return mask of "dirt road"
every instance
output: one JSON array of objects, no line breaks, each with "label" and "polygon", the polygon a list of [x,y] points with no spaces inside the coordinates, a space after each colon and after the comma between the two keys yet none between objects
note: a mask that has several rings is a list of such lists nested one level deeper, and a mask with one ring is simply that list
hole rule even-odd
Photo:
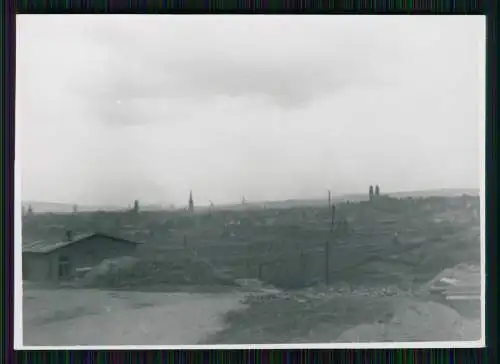
[{"label": "dirt road", "polygon": [[[273,343],[322,342],[429,341],[478,340],[481,336],[480,314],[481,310],[480,300],[474,298],[479,289],[480,280],[477,270],[455,268],[446,270],[417,292],[402,291],[396,287],[317,287],[293,292],[265,289],[250,279],[238,282],[244,292],[207,293],[115,292],[93,290],[25,288],[23,300],[24,324],[24,344],[29,346],[122,345],[254,344]],[[433,287],[443,280],[454,283],[445,289],[445,294],[431,293]],[[472,293],[471,299],[457,299],[457,294]]]},{"label": "dirt road", "polygon": [[25,289],[23,297],[23,326],[24,346],[66,346],[89,345],[182,345],[196,344],[204,340],[206,336],[214,333],[224,328],[223,315],[229,311],[244,308],[240,301],[244,294],[237,293],[207,294],[171,293],[111,292],[95,290],[83,290],[61,289],[57,290]]}]

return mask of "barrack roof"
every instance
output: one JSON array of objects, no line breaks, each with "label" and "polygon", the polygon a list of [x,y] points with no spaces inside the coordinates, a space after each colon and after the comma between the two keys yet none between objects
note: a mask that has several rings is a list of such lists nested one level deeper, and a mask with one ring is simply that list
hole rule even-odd
[{"label": "barrack roof", "polygon": [[71,240],[52,241],[42,240],[38,240],[26,243],[23,244],[23,252],[36,253],[48,253],[56,250],[87,239],[98,236],[108,239],[116,241],[120,241],[126,243],[137,245],[141,243],[119,237],[115,237],[107,234],[99,233],[93,232],[95,233],[87,233],[75,235]]}]

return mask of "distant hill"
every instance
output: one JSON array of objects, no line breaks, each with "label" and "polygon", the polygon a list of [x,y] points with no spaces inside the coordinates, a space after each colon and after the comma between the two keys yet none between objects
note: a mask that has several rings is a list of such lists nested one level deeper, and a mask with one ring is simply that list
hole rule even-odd
[{"label": "distant hill", "polygon": [[[27,200],[22,202],[23,205],[27,210],[29,205],[31,205],[35,213],[73,213],[73,204],[52,202],[34,201]],[[132,203],[130,206],[108,205],[77,205],[78,211],[80,212],[103,211],[122,211],[132,209]],[[139,206],[141,211],[153,211],[171,209],[169,206],[158,204],[147,204]]]},{"label": "distant hill", "polygon": [[475,195],[479,196],[479,189],[437,189],[433,190],[412,191],[404,192],[400,192],[388,193],[388,195],[395,197],[432,197],[441,196],[448,197],[459,196],[465,194],[475,196]]},{"label": "distant hill", "polygon": [[[325,205],[327,200],[325,195],[325,198],[307,199],[291,199],[280,201],[268,201],[248,202],[244,205],[240,204],[230,204],[216,205],[216,208],[238,210],[250,208],[260,208],[264,206],[268,208],[291,208],[301,206],[306,206],[315,207]],[[384,195],[401,198],[408,197],[429,197],[442,196],[446,197],[459,196],[463,194],[474,195],[479,195],[479,189],[436,189],[434,190],[411,191],[397,192],[390,192],[386,193],[382,191]],[[23,201],[23,206],[27,209],[30,204],[35,213],[71,213],[73,210],[73,204],[49,202],[37,201]],[[114,211],[127,210],[129,206],[105,205],[78,205],[78,211],[84,212],[89,211]],[[346,195],[332,196],[332,201],[337,202],[349,200],[352,201],[362,201],[368,199],[368,194],[344,194]],[[147,205],[141,205],[141,211],[149,211],[170,209],[170,207],[162,204],[149,204]],[[208,209],[208,206],[198,206],[197,209]]]},{"label": "distant hill", "polygon": [[[397,198],[414,197],[447,197],[460,196],[464,194],[470,195],[474,196],[479,195],[479,189],[436,189],[432,190],[409,191],[391,192],[386,192],[382,191],[382,195],[386,195]],[[336,197],[337,200],[344,200],[357,201],[368,200],[368,193],[366,194],[349,194]]]},{"label": "distant hill", "polygon": [[[71,213],[73,210],[73,204],[61,203],[50,202],[36,201],[23,201],[22,204],[27,210],[30,205],[35,213]],[[116,206],[96,205],[77,205],[79,211],[83,212],[86,211],[116,211],[125,209],[125,207]]]},{"label": "distant hill", "polygon": [[[291,199],[279,201],[268,201],[248,202],[244,205],[240,204],[230,204],[216,206],[219,208],[226,208],[236,210],[248,208],[265,206],[268,208],[290,208],[302,206],[311,207],[325,206],[327,203],[327,196],[323,198],[309,199]],[[411,191],[397,192],[390,192],[386,193],[382,192],[383,195],[387,195],[398,198],[413,197],[434,197],[439,196],[448,197],[459,196],[464,194],[473,195],[479,195],[479,189],[436,189],[434,190]],[[332,202],[353,201],[363,201],[368,200],[368,193],[364,194],[347,194],[335,196],[332,196]]]}]

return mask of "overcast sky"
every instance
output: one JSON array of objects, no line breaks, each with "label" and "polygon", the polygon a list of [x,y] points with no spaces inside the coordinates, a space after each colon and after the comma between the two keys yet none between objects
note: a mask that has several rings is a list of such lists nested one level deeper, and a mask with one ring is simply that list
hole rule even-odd
[{"label": "overcast sky", "polygon": [[22,199],[85,204],[128,204],[137,199],[144,203],[186,204],[190,188],[198,204],[237,202],[244,195],[248,201],[326,196],[328,188],[335,194],[366,192],[370,184],[380,184],[382,191],[401,191],[443,188],[479,188],[479,150],[484,120],[485,17],[471,16],[261,16],[22,15],[17,17],[16,156],[22,167]]}]

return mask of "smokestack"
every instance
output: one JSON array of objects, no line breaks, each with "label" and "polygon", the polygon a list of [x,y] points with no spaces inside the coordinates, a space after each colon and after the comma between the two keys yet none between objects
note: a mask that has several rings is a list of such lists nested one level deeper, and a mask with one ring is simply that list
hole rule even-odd
[{"label": "smokestack", "polygon": [[67,230],[66,233],[66,237],[67,241],[72,241],[73,239],[73,232],[71,230]]}]

